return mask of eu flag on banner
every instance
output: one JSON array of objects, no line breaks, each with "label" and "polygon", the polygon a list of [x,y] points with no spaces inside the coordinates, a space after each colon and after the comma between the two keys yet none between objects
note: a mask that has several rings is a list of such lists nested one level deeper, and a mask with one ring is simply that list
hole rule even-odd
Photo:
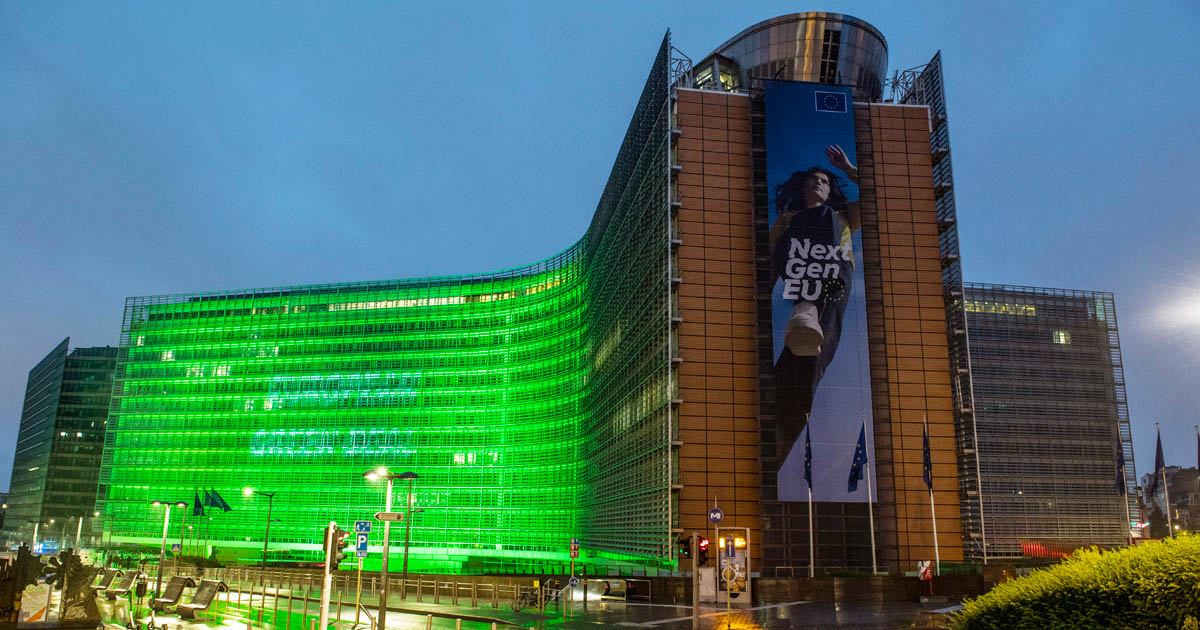
[{"label": "eu flag on banner", "polygon": [[203,507],[198,490],[194,490],[193,516],[204,516],[204,511]]},{"label": "eu flag on banner", "polygon": [[923,424],[923,474],[925,483],[928,489],[932,490],[932,469],[930,447],[927,431],[927,427]]},{"label": "eu flag on banner", "polygon": [[817,112],[845,113],[848,111],[846,94],[841,92],[825,91],[818,90],[814,92],[816,101],[815,108]]},{"label": "eu flag on banner", "polygon": [[1123,455],[1123,449],[1118,447],[1115,481],[1117,489],[1120,495],[1124,496],[1127,491],[1124,472],[1125,466],[1125,461]]},{"label": "eu flag on banner", "polygon": [[805,429],[805,444],[804,467],[804,478],[811,492],[812,487],[812,470],[811,466],[812,460],[812,456],[810,438],[811,425]]},{"label": "eu flag on banner", "polygon": [[855,492],[859,481],[863,479],[864,467],[867,462],[867,457],[865,437],[865,421],[860,432],[848,480],[848,492]]}]

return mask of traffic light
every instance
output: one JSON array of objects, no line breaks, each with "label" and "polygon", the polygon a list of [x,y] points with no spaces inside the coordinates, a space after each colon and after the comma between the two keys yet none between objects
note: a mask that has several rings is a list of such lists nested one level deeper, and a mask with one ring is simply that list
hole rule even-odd
[{"label": "traffic light", "polygon": [[332,523],[325,528],[325,535],[326,565],[328,571],[332,571],[336,569],[341,562],[347,559],[348,555],[348,546],[353,543],[352,534],[339,528]]},{"label": "traffic light", "polygon": [[691,557],[691,540],[692,534],[681,534],[678,540],[678,556],[682,559]]},{"label": "traffic light", "polygon": [[704,537],[699,537],[698,544],[698,552],[697,565],[701,566],[707,563],[709,548],[709,540]]}]

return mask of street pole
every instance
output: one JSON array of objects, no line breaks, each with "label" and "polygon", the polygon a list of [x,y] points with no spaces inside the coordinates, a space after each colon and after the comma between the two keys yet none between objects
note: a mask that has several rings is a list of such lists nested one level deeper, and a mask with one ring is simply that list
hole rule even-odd
[{"label": "street pole", "polygon": [[80,542],[82,527],[82,522],[83,516],[78,516],[79,520],[75,540],[75,545],[74,547],[77,551],[80,547]]},{"label": "street pole", "polygon": [[406,599],[406,588],[408,568],[408,561],[410,537],[412,517],[412,492],[414,479],[409,477],[408,485],[407,509],[405,513],[405,537],[402,580],[402,600]]},{"label": "street pole", "polygon": [[700,629],[700,593],[699,593],[700,581],[699,548],[697,536],[693,531],[689,541],[693,567],[692,576],[692,592],[693,590],[692,605],[693,610],[692,619],[692,626],[694,630]]},{"label": "street pole", "polygon": [[266,526],[264,540],[263,554],[261,562],[260,579],[260,587],[263,583],[266,566],[266,559],[269,545],[270,529],[273,506],[273,500],[276,493],[260,493],[267,495],[269,500]]},{"label": "street pole", "polygon": [[161,590],[163,573],[163,569],[165,562],[165,548],[169,529],[169,518],[171,506],[169,503],[163,503],[164,509],[164,522],[162,540],[160,548],[160,556],[159,560],[155,593],[155,597],[161,596]]},{"label": "street pole", "polygon": [[33,532],[32,540],[31,545],[31,551],[36,554],[37,539],[39,526],[40,526],[40,521],[35,522],[35,526]]},{"label": "street pole", "polygon": [[319,625],[320,630],[326,630],[328,626],[331,587],[332,583],[332,573],[335,568],[334,556],[337,551],[334,547],[334,533],[337,527],[336,522],[330,521],[325,531],[325,543],[324,548],[326,561],[323,578],[320,604]]},{"label": "street pole", "polygon": [[[381,574],[381,585],[379,607],[377,618],[377,630],[386,630],[386,614],[389,589],[388,568],[388,558],[390,554],[390,521],[384,521],[384,529]],[[388,474],[385,504],[385,512],[391,512],[392,508],[393,476]],[[401,590],[406,593],[406,588]]]},{"label": "street pole", "polygon": [[[187,509],[184,509],[182,516],[180,538],[180,558],[185,554],[184,548],[186,532],[186,523]],[[177,558],[177,565],[179,561]]]}]

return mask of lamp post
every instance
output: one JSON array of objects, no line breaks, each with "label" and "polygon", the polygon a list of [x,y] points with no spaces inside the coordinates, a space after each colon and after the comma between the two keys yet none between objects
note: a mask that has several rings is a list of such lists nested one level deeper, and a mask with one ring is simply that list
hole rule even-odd
[{"label": "lamp post", "polygon": [[259,495],[268,497],[268,509],[266,526],[265,531],[263,552],[261,562],[260,581],[260,585],[263,584],[263,576],[265,573],[266,563],[266,559],[269,543],[271,517],[273,506],[273,500],[277,493],[257,490],[250,488],[245,488],[243,492],[245,496]]},{"label": "lamp post", "polygon": [[155,597],[159,596],[161,592],[163,572],[165,561],[165,549],[169,528],[169,518],[171,506],[177,507],[186,508],[189,503],[181,501],[173,502],[156,500],[151,502],[151,506],[165,506],[163,531],[157,575]]},{"label": "lamp post", "polygon": [[[381,630],[386,629],[386,609],[389,591],[388,568],[388,558],[390,554],[390,521],[384,521],[384,532],[381,571],[381,585],[379,606],[377,620],[377,627]],[[399,479],[410,481],[409,498],[411,504],[411,495],[412,481],[418,478],[418,474],[411,472],[393,473],[381,468],[363,473],[363,477],[369,481],[376,481],[384,478],[387,482],[384,512],[390,512],[392,508],[392,495],[394,480]],[[407,539],[406,542],[405,569],[404,580],[407,576]],[[402,588],[402,596],[406,594],[406,589]]]}]

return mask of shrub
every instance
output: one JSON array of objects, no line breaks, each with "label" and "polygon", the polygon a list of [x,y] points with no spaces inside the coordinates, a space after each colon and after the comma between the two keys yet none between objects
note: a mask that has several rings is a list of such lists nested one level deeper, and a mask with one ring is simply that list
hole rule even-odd
[{"label": "shrub", "polygon": [[978,598],[966,602],[965,607],[950,623],[955,630],[1070,630],[1083,629],[1176,630],[1196,622],[1188,617],[1200,617],[1200,535],[1182,534],[1175,538],[1112,551],[1102,551],[1094,548],[1078,551],[1062,563],[1004,583]]}]

